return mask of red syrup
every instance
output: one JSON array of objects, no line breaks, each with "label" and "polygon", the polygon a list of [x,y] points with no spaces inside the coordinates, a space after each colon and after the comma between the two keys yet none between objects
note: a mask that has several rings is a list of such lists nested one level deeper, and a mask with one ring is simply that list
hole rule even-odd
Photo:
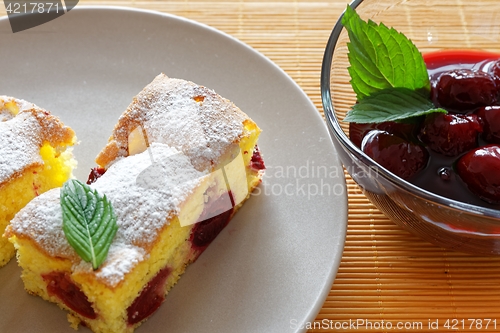
[{"label": "red syrup", "polygon": [[67,306],[74,311],[83,316],[90,319],[96,319],[97,316],[91,304],[88,300],[86,296],[72,280],[69,274],[55,271],[42,275],[43,280],[47,283],[47,290],[49,295],[57,297]]},{"label": "red syrup", "polygon": [[[500,113],[498,105],[500,105],[500,54],[473,50],[448,50],[429,53],[424,55],[431,83],[431,98],[436,107],[444,107],[450,116],[432,115],[416,119],[416,136],[414,134],[415,119],[409,124],[390,123],[374,124],[350,124],[351,140],[366,152],[371,148],[368,134],[371,129],[382,130],[406,140],[407,144],[419,144],[428,151],[429,157],[426,167],[405,179],[417,186],[438,195],[459,201],[489,208],[499,209],[499,201],[491,199],[492,196],[479,193],[482,189],[493,187],[500,191],[500,184],[485,184],[480,175],[464,171],[466,165],[474,165],[469,161],[461,161],[462,157],[479,148],[492,144],[498,144],[500,136]],[[500,164],[495,165],[484,169],[489,170]],[[460,162],[461,169],[456,168]],[[383,161],[377,161],[383,165]],[[477,184],[483,182],[482,186]]]}]

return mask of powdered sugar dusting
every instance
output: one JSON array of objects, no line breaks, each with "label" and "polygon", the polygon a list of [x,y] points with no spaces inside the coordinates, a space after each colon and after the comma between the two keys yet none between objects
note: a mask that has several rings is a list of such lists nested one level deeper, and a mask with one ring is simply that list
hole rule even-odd
[{"label": "powdered sugar dusting", "polygon": [[12,112],[7,109],[4,109],[0,108],[0,122],[4,122],[11,119],[15,116]]},{"label": "powdered sugar dusting", "polygon": [[98,192],[106,194],[113,204],[114,209],[117,214],[119,227],[116,238],[120,241],[132,244],[150,243],[154,240],[159,229],[165,226],[168,218],[179,212],[179,206],[195,188],[205,174],[194,169],[187,157],[174,148],[161,144],[154,143],[151,147],[155,161],[150,160],[148,151],[119,160],[108,169],[105,174],[92,185]]},{"label": "powdered sugar dusting", "polygon": [[[95,273],[98,278],[103,278],[109,285],[115,285],[139,262],[145,259],[145,249],[155,240],[159,230],[168,224],[171,217],[179,212],[179,207],[200,183],[207,174],[196,170],[191,164],[189,158],[174,148],[155,143],[151,147],[155,160],[151,162],[148,151],[121,159],[111,166],[104,175],[91,185],[100,193],[106,195],[112,203],[117,217],[118,231],[111,245],[107,259]],[[90,266],[82,261],[68,243],[62,228],[62,212],[60,204],[60,188],[49,191],[34,199],[12,220],[11,227],[15,233],[28,236],[52,256],[60,256],[72,259],[75,263],[75,270],[88,271]],[[153,186],[149,182],[140,182],[143,175],[156,180]]]},{"label": "powdered sugar dusting", "polygon": [[141,261],[145,259],[146,255],[144,249],[134,246],[116,242],[110,247],[105,264],[100,267],[97,271],[94,271],[91,263],[82,261],[73,267],[74,272],[78,273],[83,272],[92,274],[93,272],[98,279],[102,279],[111,286],[116,286],[131,269]]},{"label": "powdered sugar dusting", "polygon": [[218,160],[231,144],[237,141],[243,135],[243,122],[249,117],[228,100],[223,98],[212,90],[185,80],[169,78],[165,74],[160,74],[134,98],[133,102],[121,118],[113,134],[114,139],[122,156],[126,156],[128,152],[128,135],[134,128],[131,122],[144,128],[148,136],[149,143],[156,142],[163,143],[181,150],[191,161],[197,170],[209,170],[218,163]]},{"label": "powdered sugar dusting", "polygon": [[18,114],[16,117],[4,122],[0,122],[0,184],[6,181],[15,174],[23,171],[28,166],[34,164],[39,164],[44,163],[39,155],[39,149],[41,145],[40,138],[40,133],[42,129],[37,119],[27,112]]},{"label": "powdered sugar dusting", "polygon": [[40,108],[33,104],[26,101],[4,96],[0,96],[0,184],[23,172],[25,168],[35,165],[40,165],[44,162],[39,155],[39,151],[43,143],[47,142],[53,146],[56,146],[60,144],[71,145],[75,139],[73,130],[66,126],[55,117],[45,110]]},{"label": "powdered sugar dusting", "polygon": [[158,81],[160,91],[168,91],[172,93],[159,95],[150,105],[151,109],[155,110],[143,125],[151,142],[165,142],[174,147],[179,147],[191,160],[197,169],[207,169],[211,167],[211,161],[216,161],[229,145],[241,135],[244,118],[232,110],[235,106],[230,102],[223,99],[212,91],[206,88],[192,84],[181,84],[175,79]]},{"label": "powdered sugar dusting", "polygon": [[66,240],[62,227],[62,212],[60,204],[60,188],[55,188],[46,192],[30,201],[25,208],[20,211],[11,222],[12,229],[19,234],[27,236],[31,238],[51,256],[58,256],[70,258],[79,258],[76,253]]},{"label": "powdered sugar dusting", "polygon": [[[0,122],[8,121],[16,116],[17,112],[24,110],[30,109],[36,107],[35,105],[24,100],[16,99],[12,97],[6,96],[0,96]],[[15,113],[11,109],[14,104],[17,109]]]}]

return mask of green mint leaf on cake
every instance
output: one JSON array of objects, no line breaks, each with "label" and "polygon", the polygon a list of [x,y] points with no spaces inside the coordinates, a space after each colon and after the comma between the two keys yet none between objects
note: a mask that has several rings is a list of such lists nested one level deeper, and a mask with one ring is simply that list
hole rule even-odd
[{"label": "green mint leaf on cake", "polygon": [[94,270],[98,268],[106,258],[112,241],[116,234],[118,227],[116,221],[116,217],[111,203],[106,196],[100,194],[89,186],[76,180],[69,180],[62,186],[60,199],[63,217],[63,230],[69,243],[83,260],[92,264]]},{"label": "green mint leaf on cake", "polygon": [[406,36],[392,28],[389,28],[382,23],[378,25],[372,21],[364,22],[352,7],[348,6],[341,21],[348,33],[350,41],[348,45],[350,66],[348,70],[351,77],[351,84],[359,100],[379,90],[397,87],[407,88],[413,90],[423,89],[429,91],[430,83],[425,63],[421,54],[415,45]]},{"label": "green mint leaf on cake", "polygon": [[441,108],[435,108],[433,103],[424,95],[416,91],[405,88],[393,88],[378,91],[363,99],[353,106],[343,121],[361,123],[378,123],[388,121],[398,121],[413,117],[425,115],[430,113],[439,112],[446,113],[447,111]]}]

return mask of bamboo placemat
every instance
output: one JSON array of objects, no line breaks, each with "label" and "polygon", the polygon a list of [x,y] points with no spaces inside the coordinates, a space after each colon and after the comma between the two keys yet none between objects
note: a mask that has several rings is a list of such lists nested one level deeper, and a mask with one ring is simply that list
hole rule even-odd
[{"label": "bamboo placemat", "polygon": [[[418,331],[427,332],[472,331],[491,332],[500,331],[500,282],[500,257],[479,257],[445,250],[418,239],[395,225],[368,201],[351,179],[347,176],[349,210],[348,231],[341,265],[332,288],[315,321],[310,323],[310,332],[345,332],[352,331],[365,332]],[[78,5],[90,5],[101,4],[127,6],[171,13],[195,20],[217,28],[245,42],[265,55],[287,72],[302,87],[321,113],[322,108],[319,89],[321,63],[325,45],[335,21],[347,4],[345,0],[310,1],[243,1],[214,0],[186,1],[84,1]],[[485,318],[496,319],[496,327],[492,321],[486,329]],[[476,321],[471,325],[470,319],[483,319],[482,326]],[[0,16],[5,14],[4,8],[0,5]],[[438,329],[433,329],[437,319],[439,323]],[[444,327],[447,320],[451,327]],[[356,327],[355,323],[364,324]]]}]

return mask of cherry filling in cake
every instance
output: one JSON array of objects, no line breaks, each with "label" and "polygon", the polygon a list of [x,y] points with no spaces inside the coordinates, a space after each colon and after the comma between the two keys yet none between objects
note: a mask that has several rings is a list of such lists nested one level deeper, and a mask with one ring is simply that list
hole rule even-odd
[{"label": "cherry filling in cake", "polygon": [[47,274],[42,275],[43,280],[47,283],[47,290],[49,295],[57,297],[68,307],[81,315],[90,319],[95,319],[97,316],[91,304],[88,300],[86,296],[71,279],[71,278],[67,273],[54,271]]},{"label": "cherry filling in cake", "polygon": [[263,170],[265,169],[265,165],[259,149],[257,145],[256,147],[255,145],[251,160],[251,168],[255,170]]},{"label": "cherry filling in cake", "polygon": [[89,185],[93,183],[104,174],[106,170],[103,168],[97,167],[93,167],[95,168],[92,168],[89,174],[86,184]]},{"label": "cherry filling in cake", "polygon": [[[85,295],[71,279],[67,273],[59,272],[52,272],[41,276],[47,284],[47,290],[49,295],[57,297],[68,307],[81,315],[90,319],[96,319],[97,316],[91,304]],[[153,279],[147,284],[133,303],[127,310],[128,322],[131,325],[138,323],[151,315],[157,310],[165,298],[165,287],[167,279],[172,270],[168,266],[159,271]]]},{"label": "cherry filling in cake", "polygon": [[440,51],[424,55],[431,83],[430,97],[436,107],[444,108],[448,113],[435,113],[422,117],[412,118],[398,122],[388,122],[373,124],[364,124],[350,123],[349,130],[351,141],[377,162],[400,177],[424,189],[449,198],[498,210],[500,202],[500,152],[500,55],[478,51],[461,51]]},{"label": "cherry filling in cake", "polygon": [[234,207],[234,200],[231,191],[230,191],[214,200],[209,200],[199,220],[202,221],[195,224],[191,232],[190,240],[192,244],[193,249],[204,251],[208,246],[224,228],[228,223],[233,212],[232,208],[227,211],[227,207]]},{"label": "cherry filling in cake", "polygon": [[155,277],[150,281],[148,283],[141,292],[139,296],[135,299],[133,303],[127,310],[128,324],[133,325],[143,320],[148,317],[156,311],[162,303],[165,298],[165,287],[168,276],[171,272],[170,268],[166,267],[159,271]]}]

